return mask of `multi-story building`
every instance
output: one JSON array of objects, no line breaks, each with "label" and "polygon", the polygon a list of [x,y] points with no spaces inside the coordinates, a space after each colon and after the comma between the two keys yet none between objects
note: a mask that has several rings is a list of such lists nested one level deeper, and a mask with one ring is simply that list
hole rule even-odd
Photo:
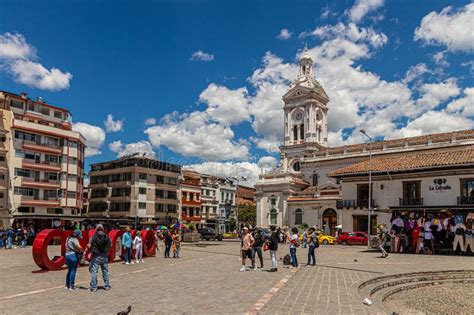
[{"label": "multi-story building", "polygon": [[255,202],[256,194],[256,190],[254,187],[250,187],[239,185],[237,185],[236,190],[236,206],[255,205],[256,205],[256,200]]},{"label": "multi-story building", "polygon": [[182,171],[182,179],[180,183],[181,205],[181,221],[185,223],[192,223],[196,225],[196,227],[201,227],[204,222],[201,213],[202,200],[201,199],[201,185],[200,174],[193,170],[186,169]]},{"label": "multi-story building", "polygon": [[0,226],[34,224],[37,228],[56,227],[70,223],[79,217],[82,204],[82,197],[85,139],[81,134],[72,130],[70,113],[67,109],[49,104],[40,98],[36,101],[31,99],[24,93],[18,95],[7,92],[0,92]]},{"label": "multi-story building", "polygon": [[218,182],[219,186],[217,193],[219,197],[219,215],[218,220],[219,224],[218,229],[220,232],[224,233],[230,230],[230,223],[231,215],[235,209],[236,193],[236,181],[232,178],[218,178]]},{"label": "multi-story building", "polygon": [[205,174],[201,174],[200,178],[201,180],[201,185],[202,215],[202,219],[208,227],[218,228],[218,209],[219,205],[218,194],[219,186],[218,182],[218,178],[215,176]]},{"label": "multi-story building", "polygon": [[124,224],[162,224],[167,225],[178,221],[179,215],[179,179],[181,172],[180,166],[133,154],[113,161],[91,164],[89,188],[89,198],[87,216],[100,221],[113,221]]},{"label": "multi-story building", "polygon": [[[323,88],[313,76],[311,57],[305,53],[301,56],[299,73],[283,97],[284,123],[284,144],[281,148],[281,165],[275,170],[262,174],[257,185],[257,225],[299,226],[305,223],[334,232],[339,225],[343,231],[370,230],[374,234],[378,223],[389,224],[392,211],[417,207],[424,210],[446,208],[461,210],[462,206],[457,204],[457,196],[464,207],[474,208],[474,199],[470,197],[472,182],[472,157],[468,156],[474,143],[474,130],[468,130],[412,137],[333,147],[327,146],[329,98]],[[374,174],[373,184],[369,190],[369,168]],[[369,222],[369,206],[374,211]]]}]

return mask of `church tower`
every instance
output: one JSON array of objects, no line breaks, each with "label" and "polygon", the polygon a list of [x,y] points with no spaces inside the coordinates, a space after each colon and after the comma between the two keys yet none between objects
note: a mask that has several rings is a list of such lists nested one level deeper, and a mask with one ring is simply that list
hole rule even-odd
[{"label": "church tower", "polygon": [[281,148],[282,158],[282,167],[284,171],[296,173],[300,173],[300,159],[327,146],[327,115],[329,98],[324,90],[317,80],[313,77],[313,60],[305,51],[299,61],[299,71],[296,78],[291,84],[288,92],[283,96],[284,106],[284,144]]}]

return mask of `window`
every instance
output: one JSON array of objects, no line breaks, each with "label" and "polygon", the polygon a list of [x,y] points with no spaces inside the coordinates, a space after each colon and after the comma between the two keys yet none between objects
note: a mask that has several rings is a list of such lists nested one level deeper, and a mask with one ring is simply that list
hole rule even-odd
[{"label": "window", "polygon": [[156,198],[164,198],[164,190],[157,190],[159,189],[155,190],[155,194]]},{"label": "window", "polygon": [[0,161],[5,161],[5,156],[4,155],[0,155]]},{"label": "window", "polygon": [[34,207],[18,207],[18,210],[17,211],[21,213],[34,213],[35,211],[34,212]]},{"label": "window", "polygon": [[56,173],[45,173],[45,179],[48,181],[54,181],[52,182],[58,181],[59,177],[60,176]]},{"label": "window", "polygon": [[312,177],[312,185],[317,187],[318,185],[318,176],[319,178],[318,174],[313,174]]},{"label": "window", "polygon": [[172,185],[177,185],[177,178],[169,177],[165,177],[165,184]]},{"label": "window", "polygon": [[15,108],[24,109],[24,103],[21,101],[15,100],[11,100],[10,102],[10,106]]},{"label": "window", "polygon": [[2,192],[0,192],[0,199],[3,199],[4,197],[4,193]]},{"label": "window", "polygon": [[39,191],[38,189],[28,188],[19,187],[15,187],[14,190],[14,194],[17,195],[28,196],[32,197],[37,196]]},{"label": "window", "polygon": [[301,209],[297,209],[295,212],[295,225],[302,225],[303,221],[303,211]]},{"label": "window", "polygon": [[304,133],[304,124],[301,124],[300,129],[300,139],[304,139],[305,138]]},{"label": "window", "polygon": [[0,142],[5,142],[6,140],[6,136],[3,134],[1,134],[0,137]]},{"label": "window", "polygon": [[125,196],[130,196],[131,192],[131,187],[114,187],[112,190],[112,197]]},{"label": "window", "polygon": [[77,148],[78,146],[78,145],[77,141],[68,141],[68,144],[70,148]]},{"label": "window", "polygon": [[54,111],[54,117],[60,119],[64,118],[63,117],[62,112],[58,111]]},{"label": "window", "polygon": [[173,213],[177,212],[177,206],[175,205],[170,205],[172,204],[168,205],[168,212],[175,212]]},{"label": "window", "polygon": [[357,206],[362,207],[368,207],[369,193],[369,185],[367,184],[358,184],[357,187]]},{"label": "window", "polygon": [[4,174],[0,174],[0,180],[4,180],[5,179],[5,175]]},{"label": "window", "polygon": [[73,182],[77,181],[77,175],[71,174],[69,174],[68,177],[68,181],[75,181]]},{"label": "window", "polygon": [[403,182],[403,196],[402,205],[420,205],[422,204],[421,197],[421,181],[405,181],[407,182]]},{"label": "window", "polygon": [[144,187],[139,187],[139,194],[146,194],[147,193],[147,189]]},{"label": "window", "polygon": [[298,130],[297,125],[294,125],[293,128],[293,139],[294,141],[298,140]]},{"label": "window", "polygon": [[68,191],[67,194],[67,198],[70,198],[75,199],[76,197],[76,192],[74,191]]},{"label": "window", "polygon": [[155,211],[158,212],[164,212],[164,205],[159,203],[155,203]]},{"label": "window", "polygon": [[297,161],[293,163],[293,169],[295,172],[299,172],[300,170],[300,163]]},{"label": "window", "polygon": [[[17,139],[30,141],[32,142],[36,142],[36,140],[37,136],[34,134],[27,133],[15,130],[15,132],[14,137]],[[38,139],[40,139],[40,136],[38,136]]]},{"label": "window", "polygon": [[92,189],[91,192],[91,198],[102,198],[106,197],[108,193],[108,189],[104,188],[105,189]]},{"label": "window", "polygon": [[[108,207],[107,203],[105,202],[93,202],[89,203],[89,212],[97,212],[106,211]],[[113,203],[111,203],[111,210],[112,212],[112,207]]]},{"label": "window", "polygon": [[139,179],[142,180],[146,180],[147,178],[147,174],[145,173],[139,173]]},{"label": "window", "polygon": [[44,115],[48,115],[49,117],[50,113],[50,109],[46,107],[42,106],[41,111],[41,113]]},{"label": "window", "polygon": [[146,209],[146,203],[142,202],[139,202],[138,204],[138,208],[141,209]]},{"label": "window", "polygon": [[271,209],[270,214],[270,224],[273,225],[277,225],[277,210],[275,209]]},{"label": "window", "polygon": [[270,201],[270,203],[272,207],[276,207],[276,198],[271,198]]},{"label": "window", "polygon": [[467,179],[461,179],[461,204],[470,204],[474,203],[474,180],[473,178],[469,178]]},{"label": "window", "polygon": [[59,157],[54,155],[45,155],[45,160],[46,164],[58,164],[59,162]]},{"label": "window", "polygon": [[32,175],[34,175],[33,171],[28,170],[19,168],[15,168],[15,176],[25,177],[30,178],[35,176]]},{"label": "window", "polygon": [[130,209],[130,202],[111,202],[110,205],[110,211],[129,211]]},{"label": "window", "polygon": [[173,191],[168,191],[168,199],[177,199],[177,192]]},{"label": "window", "polygon": [[157,178],[156,182],[162,184],[165,182],[165,177],[160,175],[157,175],[156,179]]},{"label": "window", "polygon": [[50,214],[63,214],[63,209],[61,208],[47,208],[47,213]]}]

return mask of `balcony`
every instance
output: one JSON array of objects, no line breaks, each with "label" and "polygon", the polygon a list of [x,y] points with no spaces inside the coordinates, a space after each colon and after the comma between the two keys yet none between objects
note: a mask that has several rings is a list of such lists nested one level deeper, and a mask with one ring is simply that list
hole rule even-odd
[{"label": "balcony", "polygon": [[474,196],[458,196],[457,199],[457,205],[474,205]]},{"label": "balcony", "polygon": [[189,216],[183,215],[182,218],[183,221],[198,222],[202,221],[201,220],[201,216]]},{"label": "balcony", "polygon": [[42,199],[38,197],[34,197],[30,199],[24,199],[24,197],[23,196],[20,205],[23,206],[49,206],[56,207],[60,205],[60,202],[58,198],[50,197],[46,197]]},{"label": "balcony", "polygon": [[201,200],[189,200],[185,198],[181,198],[183,199],[181,200],[183,205],[200,206],[202,204]]},{"label": "balcony", "polygon": [[22,144],[22,148],[28,150],[43,152],[61,155],[62,151],[62,147],[52,145],[45,142],[43,143],[36,143],[28,141],[23,141]]},{"label": "balcony", "polygon": [[25,160],[22,163],[22,168],[29,169],[41,170],[53,172],[60,172],[61,170],[61,166],[57,164],[42,163],[30,162],[29,162]]},{"label": "balcony", "polygon": [[399,198],[399,206],[422,206],[423,204],[423,198]]},{"label": "balcony", "polygon": [[39,180],[41,179],[35,180],[31,180],[24,178],[22,178],[21,185],[23,187],[30,187],[48,189],[59,189],[60,187],[60,182],[58,181],[50,181],[45,179]]},{"label": "balcony", "polygon": [[[340,209],[345,208],[368,208],[369,204],[368,201],[370,200],[366,199],[359,199],[357,200],[340,200],[336,201],[336,207]],[[377,207],[374,199],[373,198],[371,204],[371,208]]]}]

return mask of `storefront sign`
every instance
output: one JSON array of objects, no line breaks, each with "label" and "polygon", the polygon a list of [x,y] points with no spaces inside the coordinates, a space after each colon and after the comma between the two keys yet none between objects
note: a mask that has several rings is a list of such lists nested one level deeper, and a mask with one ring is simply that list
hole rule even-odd
[{"label": "storefront sign", "polygon": [[[33,258],[36,264],[43,270],[60,270],[65,263],[65,247],[66,239],[71,235],[73,231],[65,231],[58,229],[46,229],[37,234],[32,249]],[[155,251],[156,245],[154,232],[150,230],[142,231],[131,230],[132,239],[136,234],[137,232],[141,233],[143,240],[143,256],[148,257],[155,256]],[[114,262],[117,255],[123,257],[121,245],[121,238],[124,232],[121,230],[112,230],[107,233],[113,243],[108,253],[109,262]],[[48,246],[52,239],[59,239],[61,243],[61,256],[50,259],[48,255]],[[88,243],[90,238],[96,233],[96,230],[86,230],[82,232],[82,238],[79,240],[81,247],[85,248]],[[117,244],[120,245],[117,251]],[[132,256],[134,256],[134,251],[132,251]]]},{"label": "storefront sign", "polygon": [[430,185],[428,190],[437,191],[451,190],[451,186],[447,184],[447,180],[444,178],[440,178],[438,179],[434,179],[433,181],[434,185]]}]

